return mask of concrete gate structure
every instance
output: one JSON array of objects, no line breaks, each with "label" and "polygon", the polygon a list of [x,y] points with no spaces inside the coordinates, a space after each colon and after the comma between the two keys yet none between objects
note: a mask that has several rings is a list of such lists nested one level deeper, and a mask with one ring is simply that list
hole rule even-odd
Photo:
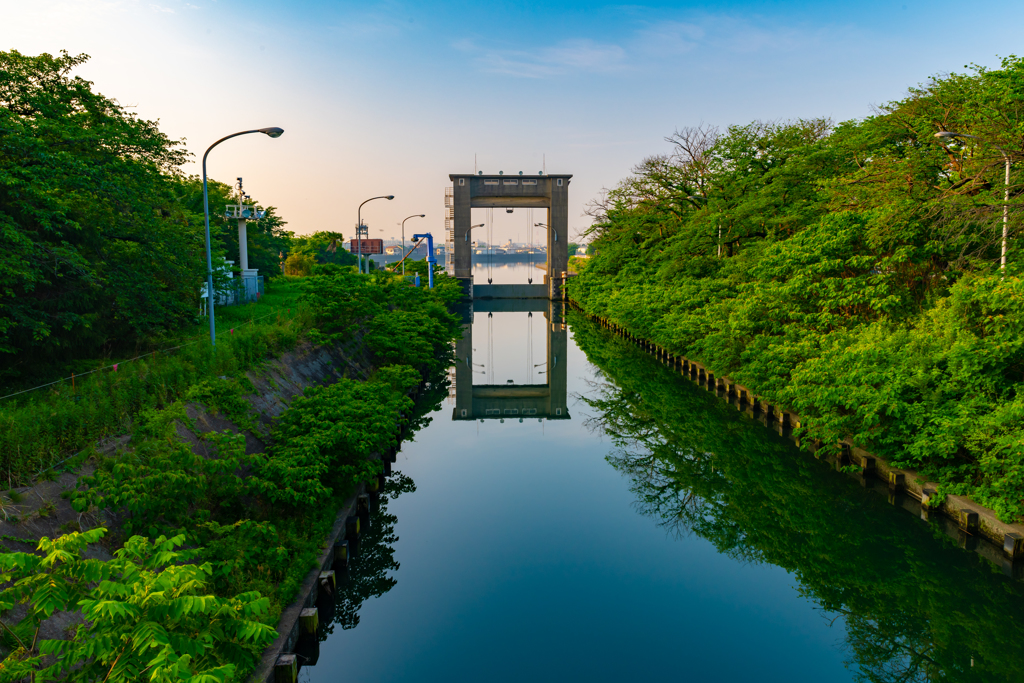
[{"label": "concrete gate structure", "polygon": [[[448,225],[447,246],[453,254],[451,265],[452,274],[461,281],[465,294],[472,298],[545,298],[551,300],[562,300],[562,286],[568,270],[568,191],[571,175],[487,175],[479,174],[451,174],[452,188],[446,195],[446,214]],[[472,208],[547,208],[547,269],[543,284],[529,285],[474,285],[472,278],[471,212]]]}]

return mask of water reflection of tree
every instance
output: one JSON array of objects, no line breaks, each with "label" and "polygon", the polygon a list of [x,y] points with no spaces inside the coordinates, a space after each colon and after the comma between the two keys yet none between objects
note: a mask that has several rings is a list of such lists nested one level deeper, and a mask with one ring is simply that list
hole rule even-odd
[{"label": "water reflection of tree", "polygon": [[631,479],[639,509],[677,535],[694,533],[711,541],[719,551],[743,560],[773,563],[793,573],[802,594],[819,605],[826,620],[844,622],[850,666],[864,681],[1024,681],[1024,665],[1016,654],[1024,650],[1024,587],[998,574],[975,555],[957,549],[949,539],[886,504],[884,499],[835,474],[828,466],[794,450],[792,444],[739,417],[736,411],[629,345],[578,316],[571,317],[575,340],[607,379],[580,397],[594,411],[588,425],[609,435],[616,449],[607,460]]},{"label": "water reflection of tree", "polygon": [[610,382],[589,382],[590,395],[577,397],[595,411],[584,423],[591,431],[600,431],[611,438],[617,449],[605,458],[614,468],[630,477],[638,511],[653,518],[672,535],[679,538],[695,533],[704,538],[715,540],[719,551],[741,561],[760,561],[761,557],[755,548],[744,543],[742,529],[734,524],[723,524],[723,511],[730,482],[715,466],[713,454],[680,447],[672,441],[673,433],[661,428],[657,415],[651,411],[651,404],[643,401],[641,394],[621,389]]},{"label": "water reflection of tree", "polygon": [[363,533],[359,541],[358,552],[349,569],[338,577],[338,593],[334,606],[334,613],[328,624],[321,630],[320,640],[324,641],[333,631],[336,624],[344,630],[354,628],[359,624],[359,610],[366,600],[384,595],[396,585],[397,581],[392,574],[400,568],[400,564],[394,560],[394,544],[399,540],[393,531],[398,518],[387,511],[388,502],[403,493],[415,491],[415,486],[412,479],[400,473],[396,473],[387,479],[380,496],[377,509],[371,512],[369,527]]}]

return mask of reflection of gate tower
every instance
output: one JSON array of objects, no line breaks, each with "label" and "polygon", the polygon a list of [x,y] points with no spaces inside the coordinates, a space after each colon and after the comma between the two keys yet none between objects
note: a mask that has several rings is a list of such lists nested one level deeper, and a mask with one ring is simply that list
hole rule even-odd
[{"label": "reflection of gate tower", "polygon": [[247,221],[252,220],[258,220],[262,218],[265,212],[258,209],[254,205],[246,204],[250,197],[244,193],[242,177],[238,177],[236,186],[238,203],[225,206],[225,219],[237,219],[239,243],[239,264],[243,284],[246,289],[245,296],[246,300],[250,299],[248,288],[256,286],[257,269],[250,269],[248,264],[247,241]]},{"label": "reflection of gate tower", "polygon": [[567,407],[567,330],[564,319],[563,303],[538,299],[496,299],[474,301],[472,313],[505,312],[543,312],[546,322],[546,384],[506,385],[473,385],[473,352],[472,323],[463,325],[463,337],[456,342],[455,381],[455,393],[456,405],[453,411],[453,420],[520,418],[570,419]]},{"label": "reflection of gate tower", "polygon": [[[462,282],[465,292],[479,299],[482,292],[487,297],[523,298],[524,287],[537,290],[538,294],[529,293],[529,296],[541,296],[553,300],[561,300],[563,279],[568,268],[568,191],[571,175],[548,175],[542,174],[526,176],[483,175],[451,174],[452,188],[446,191],[446,219],[451,215],[451,224],[446,223],[453,248],[452,274]],[[543,285],[523,285],[513,289],[500,286],[482,287],[475,293],[472,280],[471,208],[547,208],[547,272]]]}]

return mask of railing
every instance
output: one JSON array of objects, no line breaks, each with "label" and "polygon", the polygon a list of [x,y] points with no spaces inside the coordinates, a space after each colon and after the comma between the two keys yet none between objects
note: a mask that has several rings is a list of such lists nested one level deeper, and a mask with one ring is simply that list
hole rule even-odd
[{"label": "railing", "polygon": [[444,267],[448,275],[454,276],[454,253],[455,249],[454,232],[454,207],[453,188],[450,186],[445,186],[445,207],[444,228],[445,232],[444,253]]},{"label": "railing", "polygon": [[[258,302],[265,292],[264,276],[256,276],[254,277],[231,278],[225,286],[217,289],[215,306],[227,306]],[[206,288],[204,282],[200,295],[200,315],[206,315]]]},{"label": "railing", "polygon": [[266,211],[260,210],[253,206],[248,206],[228,205],[225,208],[224,218],[237,219],[260,220],[265,214]]}]

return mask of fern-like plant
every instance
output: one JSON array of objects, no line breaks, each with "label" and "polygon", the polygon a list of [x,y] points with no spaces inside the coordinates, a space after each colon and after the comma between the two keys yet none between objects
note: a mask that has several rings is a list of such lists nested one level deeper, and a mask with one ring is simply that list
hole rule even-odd
[{"label": "fern-like plant", "polygon": [[[0,609],[5,611],[19,603],[28,604],[27,616],[16,626],[3,625],[4,634],[15,648],[0,665],[0,681],[126,681],[224,683],[253,666],[262,650],[277,636],[273,628],[260,622],[270,603],[256,591],[225,598],[208,594],[207,583],[213,572],[211,565],[190,563],[198,551],[178,549],[185,543],[184,535],[152,540],[134,535],[112,560],[84,559],[82,554],[88,544],[98,541],[107,530],[99,529],[39,541],[38,553],[10,553],[0,555],[0,580],[9,586],[0,593]],[[81,610],[84,619],[69,640],[38,640],[40,624],[58,612]]]}]

